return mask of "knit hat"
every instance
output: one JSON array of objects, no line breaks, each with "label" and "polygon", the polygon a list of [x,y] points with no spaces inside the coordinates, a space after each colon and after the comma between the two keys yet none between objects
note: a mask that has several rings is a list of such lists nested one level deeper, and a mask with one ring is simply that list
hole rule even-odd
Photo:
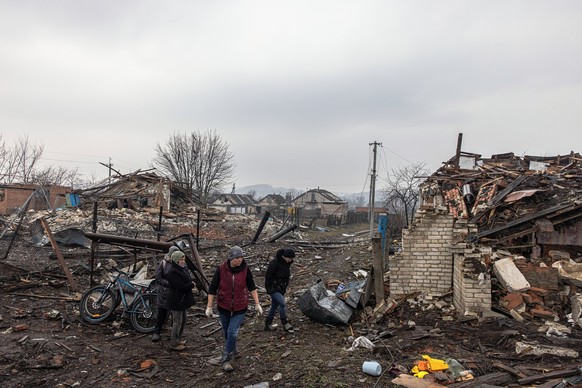
[{"label": "knit hat", "polygon": [[170,256],[175,252],[179,250],[180,249],[176,246],[171,246],[168,251],[168,255]]},{"label": "knit hat", "polygon": [[277,251],[275,256],[278,258],[284,258],[282,257],[289,258],[294,258],[295,256],[295,252],[293,249],[289,248],[282,248]]},{"label": "knit hat", "polygon": [[283,253],[283,257],[288,258],[294,258],[295,256],[295,252],[294,250],[290,248],[286,248]]},{"label": "knit hat", "polygon": [[175,251],[177,252],[172,253],[171,258],[172,261],[177,264],[179,260],[185,257],[185,255],[184,253],[180,251]]},{"label": "knit hat", "polygon": [[229,250],[228,255],[228,260],[231,260],[240,257],[242,257],[244,254],[243,249],[238,246],[234,246]]}]

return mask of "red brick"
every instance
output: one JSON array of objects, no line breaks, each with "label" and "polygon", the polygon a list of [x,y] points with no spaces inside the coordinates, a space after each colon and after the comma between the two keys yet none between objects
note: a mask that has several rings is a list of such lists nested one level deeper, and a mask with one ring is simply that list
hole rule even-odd
[{"label": "red brick", "polygon": [[539,307],[531,308],[530,313],[535,317],[537,317],[547,319],[552,319],[558,315],[555,312],[548,310],[538,306]]},{"label": "red brick", "polygon": [[516,310],[520,307],[524,305],[524,300],[521,294],[517,292],[515,292],[507,295],[502,298],[501,298],[500,302],[501,306],[505,307],[508,310],[516,309]]}]

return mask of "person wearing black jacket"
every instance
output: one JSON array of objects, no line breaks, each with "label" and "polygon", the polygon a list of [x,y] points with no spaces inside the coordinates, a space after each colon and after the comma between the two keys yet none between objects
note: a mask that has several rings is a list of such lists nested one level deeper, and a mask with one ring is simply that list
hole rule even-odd
[{"label": "person wearing black jacket", "polygon": [[265,322],[265,331],[276,330],[276,325],[272,324],[278,309],[282,325],[284,330],[289,331],[293,329],[292,325],[288,322],[286,309],[285,294],[288,286],[291,273],[290,269],[295,253],[293,249],[288,248],[278,249],[268,266],[265,278],[265,284],[266,292],[270,295],[271,301],[271,306]]},{"label": "person wearing black jacket", "polygon": [[171,255],[180,249],[175,246],[171,246],[168,253],[164,255],[156,270],[155,280],[157,285],[157,313],[155,329],[152,335],[152,342],[156,342],[159,341],[162,327],[168,318],[170,310],[168,307],[169,284],[166,278],[166,274],[171,266]]},{"label": "person wearing black jacket", "polygon": [[184,341],[180,340],[183,333],[186,322],[186,309],[194,305],[194,298],[192,292],[194,286],[186,265],[184,252],[179,251],[172,253],[170,267],[166,277],[169,284],[169,289],[167,303],[168,307],[172,312],[173,323],[171,335],[171,345],[170,349],[179,351],[186,349]]}]

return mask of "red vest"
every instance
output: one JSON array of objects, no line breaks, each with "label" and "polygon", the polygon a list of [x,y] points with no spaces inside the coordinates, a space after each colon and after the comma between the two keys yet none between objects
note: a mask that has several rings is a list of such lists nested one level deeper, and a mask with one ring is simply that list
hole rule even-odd
[{"label": "red vest", "polygon": [[246,283],[248,267],[245,265],[241,271],[234,273],[231,270],[227,260],[220,265],[220,281],[219,290],[217,296],[217,305],[223,309],[231,312],[235,312],[243,310],[247,308],[249,303],[249,294]]}]

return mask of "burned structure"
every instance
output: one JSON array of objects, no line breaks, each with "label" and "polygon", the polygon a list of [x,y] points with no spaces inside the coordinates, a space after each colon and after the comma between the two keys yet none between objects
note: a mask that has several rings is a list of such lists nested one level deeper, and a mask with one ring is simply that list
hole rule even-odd
[{"label": "burned structure", "polygon": [[[402,295],[414,290],[440,294],[453,290],[453,302],[460,315],[477,315],[493,307],[521,313],[520,317],[543,317],[554,318],[564,316],[563,301],[573,296],[577,290],[563,270],[569,265],[575,265],[582,260],[582,155],[572,152],[564,156],[517,156],[512,153],[494,155],[489,159],[477,154],[458,151],[456,155],[423,182],[420,188],[421,202],[413,225],[403,232],[402,251],[390,261],[391,295]],[[512,289],[505,284],[504,274],[497,262],[508,257],[524,276],[528,285],[520,289]]]}]

